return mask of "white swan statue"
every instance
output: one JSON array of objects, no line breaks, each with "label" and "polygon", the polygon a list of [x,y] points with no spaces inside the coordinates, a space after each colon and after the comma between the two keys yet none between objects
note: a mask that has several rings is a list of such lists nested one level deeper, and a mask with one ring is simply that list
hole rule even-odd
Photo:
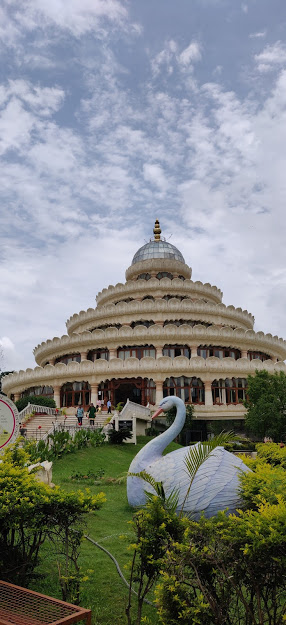
[{"label": "white swan statue", "polygon": [[[129,473],[137,473],[144,471],[151,475],[157,482],[162,482],[167,497],[176,488],[179,494],[177,513],[183,508],[186,513],[192,513],[192,518],[197,519],[203,511],[207,518],[214,515],[220,510],[228,509],[228,514],[233,513],[240,507],[239,486],[238,474],[242,471],[246,472],[251,470],[240,459],[221,447],[216,447],[197,471],[187,498],[186,497],[190,482],[184,461],[189,451],[190,447],[183,447],[163,456],[162,454],[165,448],[180,432],[185,422],[186,412],[184,403],[179,397],[171,396],[162,400],[152,419],[175,406],[177,410],[176,418],[170,427],[164,432],[146,444],[134,458],[129,468]],[[137,477],[127,476],[127,495],[129,504],[134,507],[143,506],[146,501],[144,490],[154,492],[153,488],[143,479]]]}]

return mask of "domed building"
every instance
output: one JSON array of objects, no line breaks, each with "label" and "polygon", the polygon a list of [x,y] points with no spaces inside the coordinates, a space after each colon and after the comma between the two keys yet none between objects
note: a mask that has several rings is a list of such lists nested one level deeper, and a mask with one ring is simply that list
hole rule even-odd
[{"label": "domed building", "polygon": [[129,399],[142,405],[157,405],[164,396],[175,394],[195,406],[195,416],[202,422],[221,419],[243,419],[245,410],[242,403],[246,396],[247,376],[257,369],[266,369],[270,372],[285,370],[286,342],[278,337],[253,331],[254,317],[244,309],[223,305],[221,289],[191,279],[192,270],[186,263],[181,253],[175,246],[161,238],[160,224],[156,219],[153,239],[138,250],[126,272],[126,281],[104,289],[97,294],[97,306],[73,315],[67,322],[67,335],[43,342],[34,349],[36,368],[7,375],[3,381],[3,391],[15,400],[25,395],[36,394],[54,397],[57,406],[73,409],[81,402],[85,407],[101,398],[105,404],[109,398],[114,406]]}]

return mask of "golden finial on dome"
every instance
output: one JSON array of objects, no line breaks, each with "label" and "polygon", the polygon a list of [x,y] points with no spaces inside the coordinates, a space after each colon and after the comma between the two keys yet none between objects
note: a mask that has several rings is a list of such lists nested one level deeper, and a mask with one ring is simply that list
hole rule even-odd
[{"label": "golden finial on dome", "polygon": [[156,241],[160,241],[161,230],[159,221],[160,220],[156,219],[155,224],[155,226],[153,230],[154,234],[154,240]]}]

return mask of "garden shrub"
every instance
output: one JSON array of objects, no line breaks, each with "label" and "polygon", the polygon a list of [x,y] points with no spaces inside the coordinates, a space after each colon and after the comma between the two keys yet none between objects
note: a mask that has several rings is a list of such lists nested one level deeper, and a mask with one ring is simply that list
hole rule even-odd
[{"label": "garden shrub", "polygon": [[279,505],[261,504],[258,510],[249,510],[238,515],[227,516],[222,512],[210,519],[201,518],[199,522],[190,522],[183,542],[174,542],[165,555],[161,581],[156,590],[156,596],[160,621],[164,625],[188,625],[192,623],[200,625],[260,625],[266,624],[277,625],[282,624],[285,609],[286,547],[286,503],[279,498]]},{"label": "garden shrub", "polygon": [[252,462],[247,463],[253,471],[251,472],[241,474],[240,479],[242,487],[241,496],[245,508],[249,509],[258,510],[262,502],[267,502],[271,504],[278,504],[281,499],[286,503],[286,471],[280,466],[273,467],[262,460],[257,459]]},{"label": "garden shrub", "polygon": [[135,513],[131,522],[135,535],[135,542],[130,547],[133,552],[133,560],[129,563],[130,571],[130,582],[129,603],[126,611],[128,625],[134,624],[131,618],[131,589],[134,582],[138,582],[137,617],[136,624],[140,625],[143,603],[144,599],[153,587],[159,576],[165,560],[166,550],[171,541],[182,541],[187,522],[186,519],[179,519],[175,511],[175,506],[169,506],[167,501],[163,501],[162,497],[157,496],[149,493],[147,504],[144,508]]},{"label": "garden shrub", "polygon": [[82,535],[81,528],[81,523],[85,514],[99,508],[105,499],[103,493],[93,496],[88,492],[67,493],[63,492],[57,487],[53,489],[37,480],[33,473],[29,473],[26,465],[28,457],[25,451],[16,446],[8,448],[4,453],[0,465],[0,576],[3,580],[20,585],[27,586],[36,575],[36,568],[39,562],[40,550],[43,543],[49,539],[55,547],[55,558],[58,563],[58,568],[63,571],[61,575],[60,582],[65,578],[64,584],[61,583],[63,599],[77,599],[80,587],[69,587],[69,578],[77,577],[79,548]]},{"label": "garden shrub", "polygon": [[30,395],[21,398],[15,402],[15,404],[19,412],[23,410],[29,403],[41,406],[44,406],[52,408],[56,408],[56,404],[54,400],[54,399],[48,397],[42,396]]},{"label": "garden shrub", "polygon": [[274,466],[281,465],[286,470],[286,446],[281,448],[279,444],[273,443],[260,443],[256,445],[257,453],[258,457],[266,460],[266,462]]},{"label": "garden shrub", "polygon": [[7,449],[4,453],[0,465],[0,573],[1,579],[23,586],[28,586],[30,582],[36,575],[36,568],[39,562],[41,545],[49,538],[57,547],[56,557],[65,572],[65,577],[69,577],[71,569],[76,571],[79,546],[82,534],[80,530],[81,522],[85,513],[98,509],[104,501],[103,493],[93,496],[89,492],[67,493],[63,492],[58,488],[53,489],[37,480],[34,474],[28,471],[27,463],[28,455],[16,446]]},{"label": "garden shrub", "polygon": [[25,440],[23,443],[23,449],[29,454],[31,462],[35,462],[47,460],[49,461],[61,457],[65,454],[69,453],[73,453],[77,450],[89,446],[95,447],[103,444],[105,440],[105,435],[102,429],[90,430],[82,429],[75,432],[74,439],[68,431],[63,427],[56,430],[44,440],[37,441],[31,440]]},{"label": "garden shrub", "polygon": [[109,443],[114,444],[121,444],[127,439],[131,439],[132,437],[132,432],[127,428],[123,428],[117,431],[112,428],[112,429],[108,430],[108,435]]}]

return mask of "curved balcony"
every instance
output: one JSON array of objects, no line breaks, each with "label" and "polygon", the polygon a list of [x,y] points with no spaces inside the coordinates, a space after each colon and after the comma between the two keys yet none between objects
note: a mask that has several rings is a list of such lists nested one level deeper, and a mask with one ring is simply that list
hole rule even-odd
[{"label": "curved balcony", "polygon": [[[51,340],[44,342],[35,348],[34,353],[37,364],[44,366],[48,361],[69,354],[87,352],[97,349],[103,349],[113,350],[112,358],[120,345],[133,345],[152,344],[157,348],[167,345],[186,345],[190,347],[209,345],[217,346],[222,345],[226,348],[237,349],[247,358],[247,351],[261,352],[269,355],[273,359],[284,360],[286,356],[286,341],[261,332],[256,333],[251,330],[235,329],[213,325],[206,328],[201,325],[190,326],[185,324],[178,327],[171,324],[164,327],[156,324],[148,328],[139,325],[133,329],[125,326],[118,329],[113,327],[102,330],[87,331],[80,334],[75,333],[70,336],[55,337]],[[196,355],[194,349],[191,356]]]}]

